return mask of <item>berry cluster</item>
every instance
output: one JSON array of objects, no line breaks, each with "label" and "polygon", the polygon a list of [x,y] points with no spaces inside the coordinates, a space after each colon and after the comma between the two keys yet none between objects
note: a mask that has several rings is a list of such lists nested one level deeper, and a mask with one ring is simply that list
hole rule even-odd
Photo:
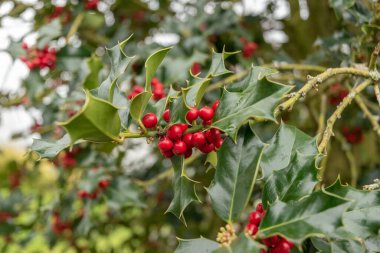
[{"label": "berry cluster", "polygon": [[36,48],[38,47],[31,47],[30,49],[26,43],[22,43],[22,48],[27,51],[26,52],[26,56],[22,56],[21,55],[20,60],[24,62],[28,67],[30,69],[41,68],[39,69],[47,68],[51,69],[55,68],[56,62],[56,49],[52,48],[50,48],[46,45],[43,49]]},{"label": "berry cluster", "polygon": [[[270,237],[262,239],[261,242],[268,247],[267,249],[263,249],[262,248],[261,253],[289,253],[292,248],[293,248],[294,244],[286,239],[280,236],[275,235]],[[262,203],[260,203],[256,206],[256,210],[250,213],[249,218],[249,222],[246,226],[245,229],[246,233],[253,237],[257,234],[259,226],[263,217],[264,217],[266,212],[263,208],[263,207]]]},{"label": "berry cluster", "polygon": [[202,67],[200,63],[196,62],[194,62],[191,67],[191,71],[192,75],[196,75],[200,73],[201,71],[201,67]]},{"label": "berry cluster", "polygon": [[251,58],[256,51],[258,46],[257,45],[255,42],[248,41],[246,38],[240,38],[240,40],[243,45],[242,53],[244,58],[248,59]]},{"label": "berry cluster", "polygon": [[85,9],[92,10],[94,10],[98,8],[99,0],[86,0],[85,5]]},{"label": "berry cluster", "polygon": [[[192,133],[188,131],[189,125],[184,123],[178,123],[169,127],[165,135],[161,135],[158,144],[158,146],[163,156],[169,158],[175,155],[177,156],[184,155],[186,159],[192,155],[192,148],[197,148],[204,153],[209,153],[220,148],[224,140],[223,140],[221,131],[215,128],[211,128],[207,130],[203,129]],[[198,117],[202,120],[204,126],[208,126],[212,124],[212,119],[220,101],[218,100],[213,104],[212,108],[205,106],[199,110],[193,107],[186,113],[186,119],[191,125],[196,121]],[[148,113],[142,118],[142,122],[145,127],[151,129],[156,127],[158,122],[156,115],[152,113]],[[163,114],[163,118],[168,124],[170,121],[170,112],[168,108]]]},{"label": "berry cluster", "polygon": [[55,212],[53,213],[52,226],[52,230],[54,234],[59,235],[63,234],[65,231],[70,230],[71,230],[71,224],[69,221],[63,222],[61,219],[59,212]]},{"label": "berry cluster", "polygon": [[360,144],[363,140],[363,133],[361,128],[357,127],[351,128],[351,129],[347,127],[343,127],[342,130],[342,132],[347,142],[351,144]]},{"label": "berry cluster", "polygon": [[92,192],[91,193],[86,191],[87,190],[79,190],[77,194],[80,199],[96,199],[100,191],[108,187],[109,185],[109,180],[105,179],[104,179],[98,182],[98,188],[96,189]]},{"label": "berry cluster", "polygon": [[[160,82],[158,78],[153,78],[151,82],[152,88],[153,98],[156,102],[157,101],[165,97],[166,95],[164,88],[164,85]],[[144,87],[139,85],[135,85],[132,90],[128,95],[128,99],[132,99],[139,94],[144,91]]]},{"label": "berry cluster", "polygon": [[329,104],[333,106],[335,106],[339,105],[342,101],[349,93],[350,92],[339,83],[336,83],[329,87]]}]

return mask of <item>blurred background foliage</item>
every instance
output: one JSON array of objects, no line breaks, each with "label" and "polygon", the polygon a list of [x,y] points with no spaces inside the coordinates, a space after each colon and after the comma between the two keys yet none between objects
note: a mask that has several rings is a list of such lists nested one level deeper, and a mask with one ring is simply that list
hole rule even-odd
[{"label": "blurred background foliage", "polygon": [[[192,78],[188,72],[196,62],[202,68],[209,66],[212,47],[216,52],[244,50],[247,41],[256,44],[257,48],[252,55],[236,54],[227,59],[227,68],[233,71],[240,71],[251,65],[276,64],[283,62],[331,67],[366,64],[374,47],[379,40],[380,2],[369,0],[320,0],[259,1],[260,9],[254,7],[256,1],[229,1],[101,0],[95,9],[87,9],[84,1],[27,1],[3,0],[0,5],[6,11],[0,18],[1,22],[11,19],[25,19],[26,13],[32,13],[31,18],[24,21],[32,24],[32,29],[19,40],[12,39],[5,51],[16,61],[25,54],[21,42],[30,41],[40,49],[47,45],[57,49],[56,67],[48,71],[32,69],[17,92],[8,93],[1,91],[0,111],[4,112],[13,108],[23,107],[31,114],[35,123],[29,130],[15,133],[9,142],[18,139],[30,140],[30,136],[57,139],[62,136],[63,130],[54,123],[64,121],[80,109],[84,98],[82,85],[91,85],[105,79],[109,66],[104,47],[109,48],[133,33],[125,52],[130,56],[136,55],[132,65],[119,81],[121,90],[128,94],[136,84],[142,85],[144,80],[143,62],[157,48],[170,45],[175,46],[157,72],[157,76],[165,86],[183,87],[186,80]],[[76,150],[62,152],[53,162],[37,159],[36,155],[4,144],[0,152],[0,252],[172,252],[177,244],[176,237],[191,238],[200,235],[214,238],[223,222],[213,213],[204,189],[197,189],[203,204],[192,204],[186,212],[187,228],[174,216],[165,212],[173,196],[170,177],[170,162],[162,158],[157,150],[143,140],[129,140],[119,147],[90,144],[79,144]],[[353,104],[345,111],[337,125],[338,132],[329,148],[328,156],[320,174],[327,185],[334,181],[338,175],[345,182],[360,186],[380,177],[380,152],[379,137],[357,104]],[[356,84],[348,77],[337,77],[310,94],[289,113],[284,114],[282,120],[314,136],[321,130],[320,119],[321,112],[331,113],[349,88]],[[204,156],[196,156],[189,165],[189,176],[209,186],[213,170],[206,170],[209,165]],[[300,87],[305,83],[308,74],[313,75],[317,73],[297,70],[282,70],[274,79],[283,83]],[[270,139],[277,127],[273,124],[264,123],[254,127],[264,141]],[[374,115],[380,115],[380,109],[370,90],[361,98]],[[77,195],[80,190],[96,193],[94,198],[82,200]],[[205,95],[205,104],[209,104],[219,96],[219,90]],[[109,180],[110,186],[99,191],[98,184],[103,179]],[[252,202],[259,198],[260,182]],[[96,69],[99,75],[90,75]]]}]

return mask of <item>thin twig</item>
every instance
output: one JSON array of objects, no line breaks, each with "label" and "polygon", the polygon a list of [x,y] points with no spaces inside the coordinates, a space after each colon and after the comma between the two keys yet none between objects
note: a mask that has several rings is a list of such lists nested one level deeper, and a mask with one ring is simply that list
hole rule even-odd
[{"label": "thin twig", "polygon": [[81,13],[77,16],[76,16],[75,20],[74,20],[66,37],[66,43],[69,43],[70,40],[73,35],[78,31],[79,27],[81,24],[84,18],[84,13]]},{"label": "thin twig", "polygon": [[318,128],[317,135],[322,134],[325,127],[325,122],[327,103],[327,96],[324,94],[322,94],[320,104],[320,112],[318,120]]},{"label": "thin twig", "polygon": [[338,106],[334,113],[329,117],[325,131],[324,131],[322,139],[318,147],[319,152],[323,152],[328,144],[330,139],[333,134],[333,127],[336,121],[336,120],[340,118],[343,111],[352,101],[357,94],[359,93],[372,83],[372,80],[366,80],[354,88],[343,100]]},{"label": "thin twig", "polygon": [[343,74],[350,74],[367,78],[372,78],[372,76],[368,70],[365,70],[349,67],[345,68],[331,68],[320,74],[315,77],[311,77],[311,79],[299,90],[291,97],[289,99],[282,103],[276,108],[275,113],[276,116],[280,114],[281,111],[290,110],[293,106],[301,97],[305,97],[308,92],[313,88],[317,88],[319,84],[332,77],[336,75]]}]

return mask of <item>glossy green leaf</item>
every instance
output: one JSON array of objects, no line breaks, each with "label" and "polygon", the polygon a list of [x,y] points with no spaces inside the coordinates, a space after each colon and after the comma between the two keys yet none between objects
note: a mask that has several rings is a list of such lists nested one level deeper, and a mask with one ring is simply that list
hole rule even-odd
[{"label": "glossy green leaf", "polygon": [[364,247],[362,243],[359,242],[361,241],[355,240],[336,240],[328,241],[324,239],[320,238],[312,238],[312,242],[315,248],[316,248],[320,251],[317,252],[324,253],[340,253],[353,252],[362,253],[366,252]]},{"label": "glossy green leaf", "polygon": [[186,176],[185,170],[184,157],[182,156],[176,156],[171,159],[174,171],[173,183],[174,193],[174,197],[168,208],[166,212],[171,212],[186,225],[186,221],[183,213],[186,208],[191,202],[195,201],[199,201],[198,197],[195,190],[195,183],[197,183]]},{"label": "glossy green leaf", "polygon": [[379,216],[380,212],[380,205],[375,207],[371,207],[358,209],[347,212],[343,214],[343,223],[346,228],[353,233],[360,237],[365,238],[375,235],[380,237],[380,220]]},{"label": "glossy green leaf", "polygon": [[184,102],[183,96],[178,96],[177,98],[173,99],[172,103],[170,105],[170,122],[173,124],[177,123],[186,122],[186,114],[189,109],[186,106]]},{"label": "glossy green leaf", "polygon": [[206,79],[196,79],[196,83],[195,83],[191,85],[186,88],[182,89],[184,95],[184,99],[187,106],[190,107],[198,107],[203,97],[207,87],[210,82],[211,79],[204,78]]},{"label": "glossy green leaf", "polygon": [[214,51],[213,50],[212,56],[212,60],[211,65],[209,71],[207,75],[208,76],[214,77],[229,73],[231,73],[231,71],[227,70],[225,66],[225,59],[234,54],[239,53],[237,52],[225,52],[223,48],[223,52],[221,53],[217,53]]},{"label": "glossy green leaf", "polygon": [[337,227],[341,226],[341,218],[343,213],[351,204],[351,202],[336,195],[323,191],[318,191],[297,201],[291,201],[287,203],[280,201],[275,202],[272,206],[270,206],[259,227],[259,237],[268,237],[274,234],[279,234],[284,236],[297,244],[301,244],[303,240],[311,236],[329,237],[333,237]]},{"label": "glossy green leaf", "polygon": [[65,134],[62,138],[56,141],[50,141],[52,142],[37,139],[33,139],[33,144],[32,142],[31,150],[37,153],[40,157],[41,158],[53,158],[59,154],[59,152],[66,148],[68,148],[71,143],[69,134]]},{"label": "glossy green leaf", "polygon": [[196,239],[191,239],[189,240],[179,239],[179,244],[174,253],[195,253],[193,252],[200,253],[211,253],[213,252],[220,247],[218,243],[214,241],[207,239],[203,238],[200,238]]},{"label": "glossy green leaf", "polygon": [[293,155],[297,152],[304,154],[316,155],[318,154],[316,140],[313,138],[307,135],[293,126],[282,123],[279,129],[273,138],[271,139],[269,147],[266,150],[261,162],[260,166],[261,166],[264,178],[268,178],[274,170],[280,170],[289,166],[290,161]]},{"label": "glossy green leaf", "polygon": [[89,89],[89,90],[97,88],[99,85],[99,73],[102,68],[102,62],[100,58],[96,56],[92,56],[91,58],[87,59],[82,67],[81,72],[80,72],[83,77],[83,86],[85,89]]},{"label": "glossy green leaf", "polygon": [[241,214],[248,202],[259,170],[259,164],[265,145],[254,135],[249,127],[245,127],[240,130],[236,145],[230,138],[226,139],[221,148],[217,153],[217,158],[218,162],[214,178],[208,190],[212,203],[213,208],[218,215],[225,221],[230,223],[239,219]]},{"label": "glossy green leaf", "polygon": [[266,181],[263,192],[263,203],[266,205],[274,202],[278,199],[286,202],[299,199],[312,192],[317,182],[317,169],[315,165],[315,155],[304,155],[297,152],[292,159],[287,167],[280,170],[274,170],[272,174]]},{"label": "glossy green leaf", "polygon": [[245,78],[239,82],[233,84],[226,89],[224,89],[220,104],[214,118],[212,126],[221,130],[228,134],[232,139],[236,141],[238,131],[241,126],[250,119],[257,120],[270,120],[275,121],[274,114],[274,110],[281,99],[290,89],[291,87],[270,81],[266,77],[276,72],[271,69],[259,67],[253,67]]},{"label": "glossy green leaf", "polygon": [[152,97],[152,93],[146,91],[139,94],[135,97],[132,99],[130,107],[130,114],[132,118],[141,124],[141,119],[146,108],[148,104],[151,97]]},{"label": "glossy green leaf", "polygon": [[149,56],[145,63],[146,75],[145,91],[151,92],[152,90],[151,86],[151,82],[158,67],[164,59],[168,52],[170,51],[171,47],[167,47],[169,48],[164,48],[156,52]]},{"label": "glossy green leaf", "polygon": [[230,246],[226,247],[224,246],[212,252],[213,253],[259,253],[261,252],[261,248],[264,248],[260,244],[249,237],[244,233],[241,233],[237,238],[233,240]]},{"label": "glossy green leaf", "polygon": [[371,252],[380,252],[380,242],[378,234],[377,236],[372,236],[365,239],[364,243],[367,250]]},{"label": "glossy green leaf", "polygon": [[338,178],[335,183],[330,186],[326,188],[326,191],[333,193],[333,194],[341,196],[343,198],[353,200],[351,207],[350,205],[350,210],[366,208],[380,206],[380,191],[375,191],[377,190],[372,191],[360,190],[352,187],[348,185],[342,185],[340,179]]},{"label": "glossy green leaf", "polygon": [[132,36],[131,36],[124,40],[125,41],[120,42],[115,46],[109,49],[107,47],[107,51],[111,64],[111,70],[109,76],[104,80],[96,91],[98,97],[109,101],[113,101],[114,88],[116,85],[119,78],[125,71],[133,59],[134,57],[127,56],[124,50],[125,46]]},{"label": "glossy green leaf", "polygon": [[71,143],[81,139],[97,142],[104,142],[117,141],[121,123],[119,117],[117,108],[109,102],[94,96],[87,91],[85,91],[86,95],[86,101],[82,110],[67,121],[59,123],[59,125],[63,126],[70,135]]}]

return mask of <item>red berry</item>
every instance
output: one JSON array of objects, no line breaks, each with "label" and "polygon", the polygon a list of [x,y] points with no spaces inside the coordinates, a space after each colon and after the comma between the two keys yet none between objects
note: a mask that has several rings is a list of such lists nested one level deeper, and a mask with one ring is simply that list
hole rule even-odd
[{"label": "red berry", "polygon": [[84,199],[88,197],[89,197],[89,196],[88,192],[84,190],[79,190],[81,191],[77,191],[79,192],[77,193],[79,198]]},{"label": "red berry", "polygon": [[289,253],[291,251],[291,247],[290,246],[286,241],[281,240],[275,247],[271,249],[271,253]]},{"label": "red berry", "polygon": [[262,203],[258,203],[256,206],[256,211],[260,213],[263,213],[264,209],[263,204]]},{"label": "red berry", "polygon": [[158,146],[160,150],[166,152],[164,151],[168,151],[171,150],[173,146],[173,142],[169,139],[167,138],[165,138],[159,142],[158,145]]},{"label": "red berry", "polygon": [[262,219],[262,217],[261,213],[254,211],[255,212],[251,212],[249,216],[249,223],[256,224],[254,225],[259,225]]},{"label": "red berry", "polygon": [[102,189],[104,189],[108,187],[109,183],[110,182],[106,179],[102,180],[98,183],[98,186]]},{"label": "red berry", "polygon": [[242,51],[244,58],[251,58],[255,52],[257,48],[257,44],[253,42],[249,42],[245,44],[243,49]]},{"label": "red berry", "polygon": [[188,125],[184,123],[181,123],[177,125],[180,126],[183,134],[184,133],[185,133],[188,128]]},{"label": "red berry", "polygon": [[147,128],[152,128],[156,127],[157,123],[157,118],[155,114],[153,113],[147,113],[142,119],[142,121],[143,125]]},{"label": "red berry", "polygon": [[204,121],[201,123],[205,126],[208,126],[212,124],[212,120],[206,120],[208,121]]},{"label": "red berry", "polygon": [[217,100],[217,102],[216,100],[212,106],[213,111],[214,109],[214,113],[216,111],[218,106],[219,106],[220,102],[220,100]]},{"label": "red berry", "polygon": [[209,153],[213,151],[214,151],[215,147],[216,146],[212,143],[208,143],[210,144],[205,144],[204,146],[200,147],[199,148],[200,151],[204,153]]},{"label": "red berry", "polygon": [[221,134],[219,130],[215,128],[211,128],[213,129],[207,130],[205,134],[207,141],[211,143],[215,143],[217,141],[221,138]]},{"label": "red berry", "polygon": [[197,62],[194,62],[191,67],[191,73],[194,75],[196,75],[200,73],[201,71],[201,64]]},{"label": "red berry", "polygon": [[23,42],[21,45],[22,48],[24,49],[28,49],[28,47],[27,43]]},{"label": "red berry", "polygon": [[98,195],[98,190],[96,190],[90,194],[89,197],[89,198],[94,199],[96,199]]},{"label": "red berry", "polygon": [[214,115],[214,110],[211,108],[206,106],[202,108],[199,111],[199,116],[203,121],[207,121],[212,119]]},{"label": "red berry", "polygon": [[260,253],[268,253],[268,251],[264,249],[261,249]]},{"label": "red berry", "polygon": [[279,240],[279,237],[276,235],[266,238],[262,239],[262,243],[269,247],[274,247],[278,244]]},{"label": "red berry", "polygon": [[170,118],[170,110],[168,109],[166,109],[163,114],[163,119],[167,122],[169,122]]},{"label": "red berry", "polygon": [[186,114],[186,120],[190,123],[197,119],[198,115],[198,110],[194,107],[192,107]]},{"label": "red berry", "polygon": [[184,141],[188,148],[192,148],[193,146],[192,140],[193,134],[191,133],[187,133],[183,136],[182,140]]},{"label": "red berry", "polygon": [[245,231],[251,236],[255,235],[258,231],[258,226],[254,224],[248,223],[245,228]]},{"label": "red berry", "polygon": [[133,93],[134,91],[137,95],[138,94],[144,91],[144,87],[139,85],[137,85],[133,87]]},{"label": "red berry", "polygon": [[216,149],[220,149],[220,148],[222,145],[224,141],[224,139],[219,139],[215,142],[214,143]]},{"label": "red berry", "polygon": [[192,154],[192,149],[190,148],[188,148],[184,154],[184,157],[187,158],[191,156]]},{"label": "red berry", "polygon": [[154,86],[155,86],[159,84],[160,84],[160,82],[158,78],[156,77],[154,77],[151,81],[151,85]]},{"label": "red berry", "polygon": [[168,151],[161,151],[162,155],[167,158],[170,158],[174,155],[172,151],[170,150]]},{"label": "red berry", "polygon": [[167,136],[172,140],[180,140],[182,136],[183,132],[181,126],[180,127],[177,123],[177,125],[174,125],[169,128],[167,132]]},{"label": "red berry", "polygon": [[206,141],[204,134],[201,132],[197,132],[193,134],[192,139],[192,143],[194,147],[203,147],[205,145]]},{"label": "red berry", "polygon": [[180,140],[181,141],[177,141],[174,145],[172,150],[175,156],[176,155],[178,156],[184,154],[186,152],[187,148],[186,144],[184,143],[186,142],[184,142]]}]

